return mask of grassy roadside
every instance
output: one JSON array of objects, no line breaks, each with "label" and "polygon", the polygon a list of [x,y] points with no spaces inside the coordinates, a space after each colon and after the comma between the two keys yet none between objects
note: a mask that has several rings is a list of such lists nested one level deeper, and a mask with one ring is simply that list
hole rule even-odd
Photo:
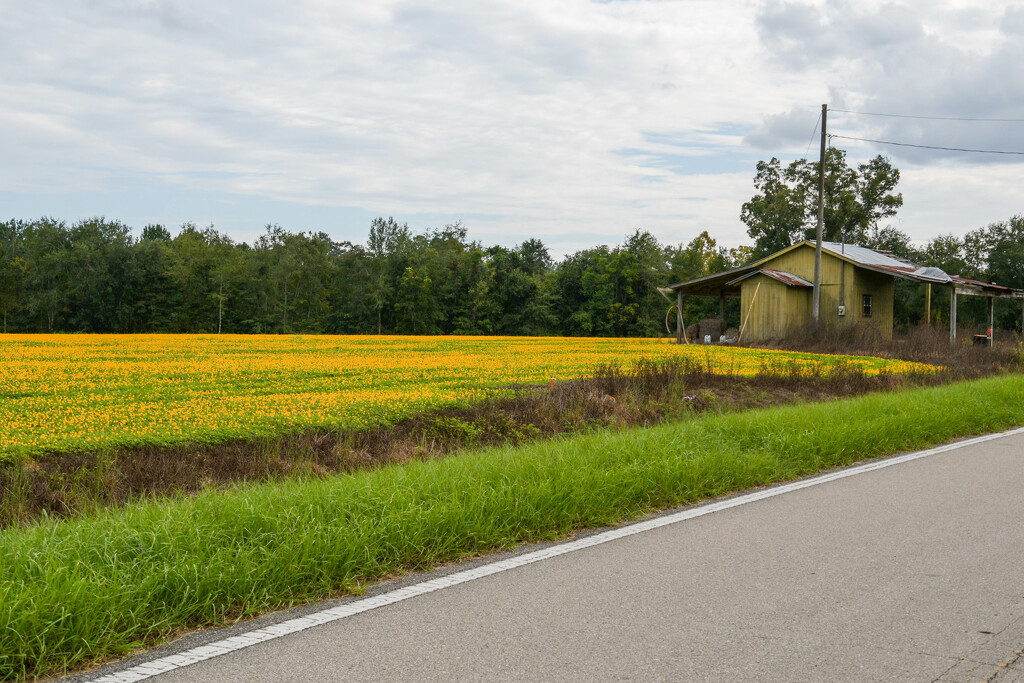
[{"label": "grassy roadside", "polygon": [[77,519],[0,532],[0,678],[18,678],[56,672],[97,659],[120,655],[186,628],[217,623],[291,603],[352,590],[389,573],[430,566],[471,554],[564,534],[576,528],[608,525],[650,510],[689,503],[741,489],[772,483],[868,458],[1024,424],[1024,375],[1007,375],[975,381],[822,403],[699,417],[686,422],[613,432],[598,432],[516,448],[491,449],[434,461],[414,462],[336,477],[205,491],[193,498],[137,504]]}]

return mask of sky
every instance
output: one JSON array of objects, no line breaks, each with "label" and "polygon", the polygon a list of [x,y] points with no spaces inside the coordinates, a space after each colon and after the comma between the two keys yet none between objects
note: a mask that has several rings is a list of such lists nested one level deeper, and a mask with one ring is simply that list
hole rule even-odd
[{"label": "sky", "polygon": [[[1024,122],[955,121],[948,118],[1024,119],[1024,2],[975,1],[839,2],[756,0],[373,0],[0,0],[0,218],[118,219],[140,232],[147,223],[212,225],[238,241],[252,241],[272,222],[290,231],[324,231],[337,241],[365,242],[371,219],[391,215],[417,232],[462,220],[470,238],[491,246],[540,238],[556,257],[599,244],[619,244],[636,229],[647,230],[665,244],[686,244],[705,229],[726,248],[751,242],[739,217],[742,204],[753,196],[757,160],[817,158],[821,103],[835,110],[931,117],[910,118],[829,112],[828,133],[921,145],[1024,152]],[[941,234],[961,234],[1023,212],[1024,156],[968,153],[890,146],[833,138],[855,164],[884,153],[900,170],[904,206],[891,224],[921,244]]]}]

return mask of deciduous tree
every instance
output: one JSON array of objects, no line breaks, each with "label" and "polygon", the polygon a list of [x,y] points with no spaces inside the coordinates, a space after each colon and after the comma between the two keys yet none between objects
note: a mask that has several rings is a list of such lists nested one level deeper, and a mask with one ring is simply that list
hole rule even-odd
[{"label": "deciduous tree", "polygon": [[[899,170],[886,158],[880,155],[854,168],[847,163],[845,150],[829,146],[825,158],[823,238],[828,241],[839,241],[866,246],[892,244],[901,234],[882,224],[885,219],[894,216],[903,203],[902,194],[895,192],[899,181]],[[758,193],[742,206],[741,219],[748,227],[748,234],[755,240],[754,257],[759,258],[784,248],[800,240],[815,238],[818,212],[818,162],[799,159],[792,162],[783,170],[780,161],[773,157],[769,162],[758,162],[754,183]]]}]

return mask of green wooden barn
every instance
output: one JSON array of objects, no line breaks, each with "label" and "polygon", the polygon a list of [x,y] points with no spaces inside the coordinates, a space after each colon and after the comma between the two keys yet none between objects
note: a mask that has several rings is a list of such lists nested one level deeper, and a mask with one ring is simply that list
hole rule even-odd
[{"label": "green wooden barn", "polygon": [[[956,339],[956,294],[990,297],[990,320],[994,298],[1024,298],[1020,290],[949,275],[938,268],[917,266],[887,253],[863,247],[822,241],[821,288],[819,310],[821,324],[829,328],[872,328],[885,338],[892,338],[895,283],[897,278],[918,282],[927,287],[926,304],[930,312],[931,286],[951,286],[951,341]],[[740,297],[742,341],[760,341],[784,338],[808,329],[812,323],[812,304],[815,251],[815,242],[803,241],[746,266],[672,285],[662,290],[676,292],[680,311],[684,295],[715,296],[720,298],[723,312],[725,297]],[[677,336],[682,340],[682,322],[677,324]]]}]

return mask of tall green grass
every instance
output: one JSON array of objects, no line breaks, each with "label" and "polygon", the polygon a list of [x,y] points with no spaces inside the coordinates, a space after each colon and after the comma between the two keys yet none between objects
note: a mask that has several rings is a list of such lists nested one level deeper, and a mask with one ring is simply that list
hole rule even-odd
[{"label": "tall green grass", "polygon": [[430,462],[417,462],[340,477],[207,491],[194,498],[137,504],[66,522],[52,522],[0,533],[0,679],[56,672],[97,659],[121,655],[187,627],[216,623],[284,605],[350,590],[395,571],[427,567],[470,554],[537,539],[554,538],[576,528],[606,525],[649,511],[787,479],[868,458],[1024,424],[1024,375],[1010,375],[967,383],[839,401],[705,417],[646,429],[595,433],[518,448],[493,449]]}]

